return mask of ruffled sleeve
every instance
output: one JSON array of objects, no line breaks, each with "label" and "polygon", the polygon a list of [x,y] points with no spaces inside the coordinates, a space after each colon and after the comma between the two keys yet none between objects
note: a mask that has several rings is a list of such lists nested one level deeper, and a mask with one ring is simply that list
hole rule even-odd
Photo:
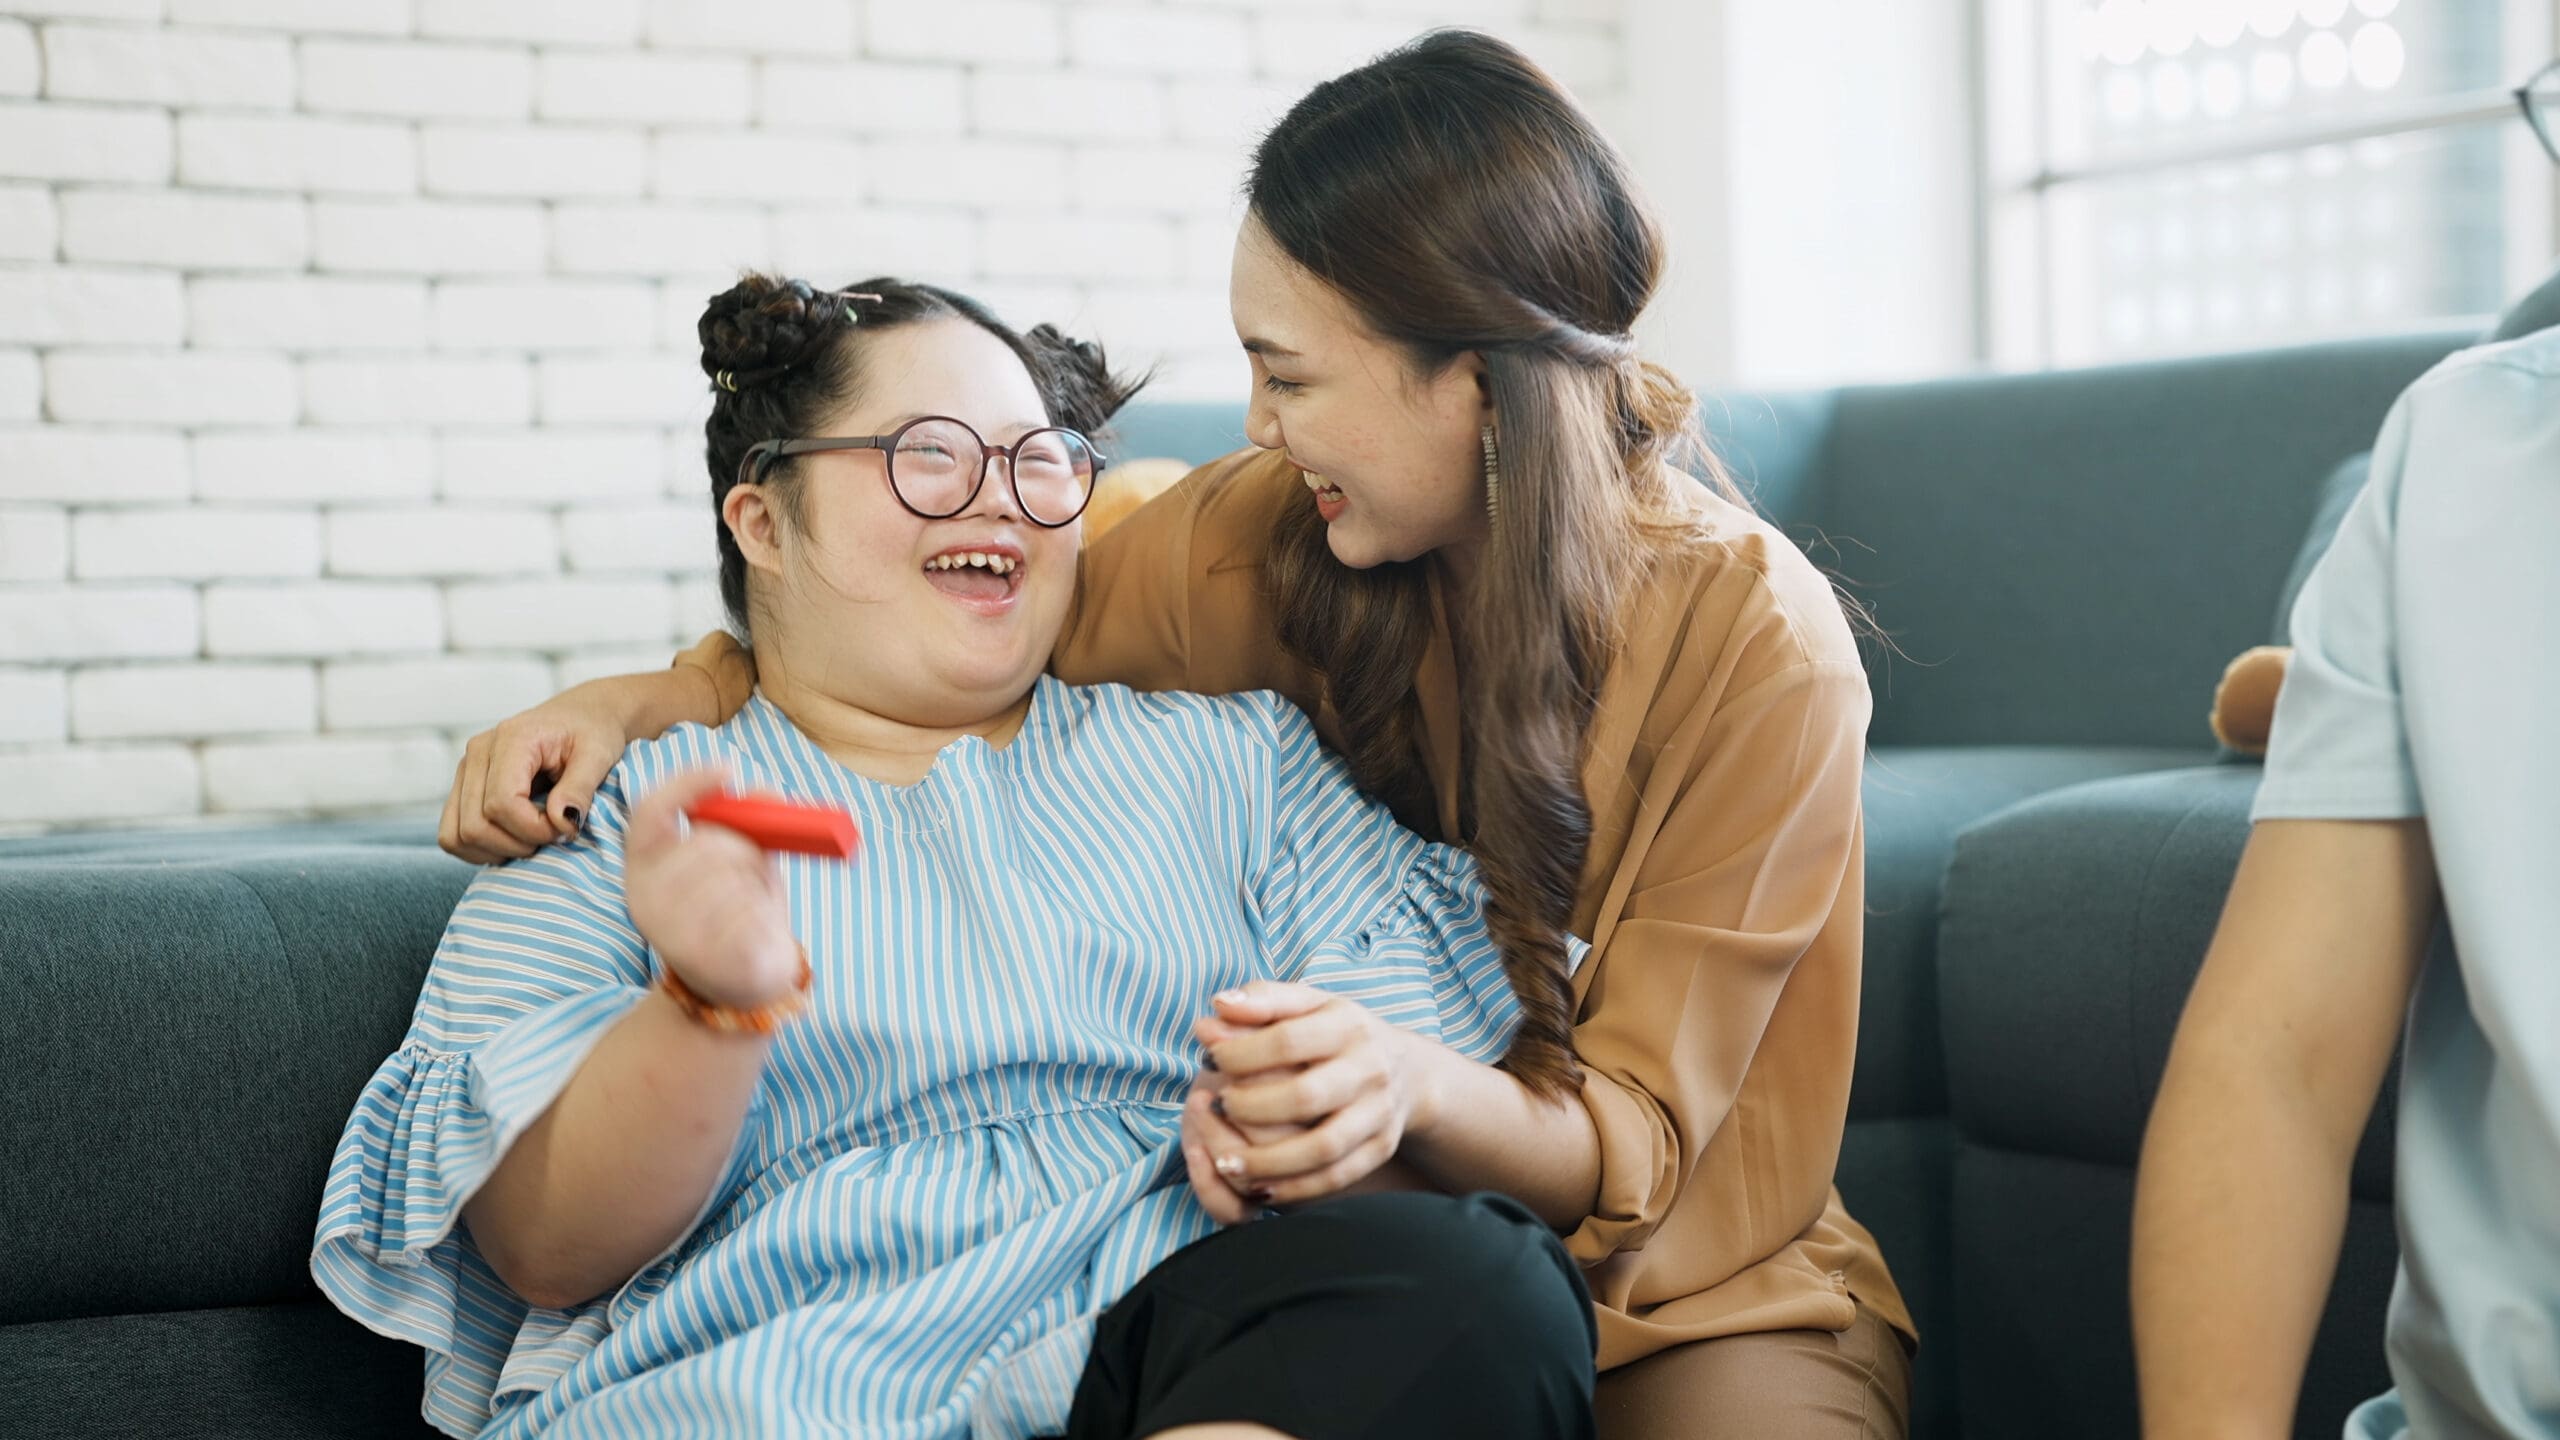
[{"label": "ruffled sleeve", "polygon": [[[1252,895],[1272,973],[1354,999],[1393,1025],[1436,1039],[1470,1058],[1489,1064],[1500,1057],[1518,1020],[1517,1004],[1485,919],[1486,892],[1475,863],[1464,851],[1426,841],[1400,824],[1386,807],[1361,794],[1343,762],[1323,746],[1304,714],[1278,696],[1263,696],[1272,730],[1271,829]],[[1570,957],[1577,965],[1588,947],[1575,938]]]},{"label": "ruffled sleeve", "polygon": [[[454,912],[427,977],[408,1037],[376,1070],[357,1099],[327,1175],[310,1265],[316,1284],[342,1311],[379,1332],[427,1350],[425,1417],[450,1432],[474,1435],[489,1422],[502,1393],[545,1386],[602,1338],[612,1298],[567,1311],[530,1309],[496,1277],[460,1223],[464,1209],[519,1137],[548,1110],[595,1046],[647,992],[653,960],[622,903],[623,778],[619,772],[598,791],[584,835],[519,862],[480,872]],[[705,1214],[737,1189],[744,1138]]]}]

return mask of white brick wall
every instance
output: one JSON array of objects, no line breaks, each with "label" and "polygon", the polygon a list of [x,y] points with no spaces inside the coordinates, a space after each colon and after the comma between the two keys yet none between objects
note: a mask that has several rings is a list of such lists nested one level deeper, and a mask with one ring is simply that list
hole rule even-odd
[{"label": "white brick wall", "polygon": [[317,576],[321,562],[319,516],[304,510],[258,511],[208,508],[172,510],[94,510],[77,513],[73,522],[72,574],[79,580],[202,580]]},{"label": "white brick wall", "polygon": [[322,667],[321,710],[329,730],[415,729],[425,725],[472,730],[534,704],[553,693],[553,666],[542,660],[442,656],[422,659],[344,661]]},{"label": "white brick wall", "polygon": [[418,118],[503,119],[526,116],[531,110],[533,69],[531,53],[515,49],[386,41],[311,41],[300,47],[300,103],[314,112],[389,115]]},{"label": "white brick wall", "polygon": [[520,423],[530,418],[529,363],[516,357],[476,359],[313,360],[302,367],[303,406],[305,422],[328,425],[401,425],[439,423],[467,426]]},{"label": "white brick wall", "polygon": [[384,738],[323,737],[284,741],[214,741],[201,746],[203,809],[216,814],[250,813],[292,816],[373,811],[389,807],[426,810],[439,804],[452,779],[459,747],[437,735]]},{"label": "white brick wall", "polygon": [[0,507],[0,583],[57,582],[67,578],[69,569],[69,528],[66,510],[30,507]]},{"label": "white brick wall", "polygon": [[294,115],[181,114],[177,128],[177,178],[182,185],[238,189],[393,195],[413,194],[419,186],[416,139],[408,127],[394,122],[327,119]]},{"label": "white brick wall", "polygon": [[50,26],[43,33],[44,93],[51,98],[238,109],[282,109],[292,104],[294,88],[290,41],[280,37],[62,24]]},{"label": "white brick wall", "polygon": [[448,595],[448,621],[452,646],[461,650],[565,650],[583,646],[626,645],[669,633],[673,627],[673,591],[664,578],[531,581],[456,583]]},{"label": "white brick wall", "polygon": [[67,677],[64,671],[0,669],[0,745],[50,744],[64,740],[68,733]]},{"label": "white brick wall", "polygon": [[24,350],[0,350],[0,423],[30,422],[40,418],[42,399],[42,370],[34,354]]},{"label": "white brick wall", "polygon": [[426,435],[376,429],[343,431],[309,428],[277,431],[215,431],[197,435],[191,448],[196,496],[207,502],[375,503],[425,500],[433,493],[434,449]]},{"label": "white brick wall", "polygon": [[292,424],[296,414],[296,385],[292,366],[280,356],[215,352],[173,353],[63,350],[51,353],[44,364],[48,414],[54,420],[181,426]]},{"label": "white brick wall", "polygon": [[1130,365],[1165,361],[1159,395],[1233,400],[1243,379],[1228,342],[1223,292],[1244,148],[1312,79],[1435,24],[1480,24],[1515,37],[1603,107],[1621,83],[1620,0],[21,0],[0,17],[0,829],[428,807],[441,797],[462,737],[567,683],[657,665],[721,617],[699,434],[709,397],[693,351],[699,305],[750,265],[835,283],[885,272],[958,285],[1024,323],[1050,319],[1105,340]]},{"label": "white brick wall", "polygon": [[190,282],[188,340],[195,348],[315,351],[348,350],[416,351],[428,342],[427,286],[417,282],[322,279],[305,276],[255,278],[208,276]]},{"label": "white brick wall", "polygon": [[59,267],[0,269],[0,340],[41,345],[177,345],[184,334],[184,308],[178,275],[128,270],[97,270]]},{"label": "white brick wall", "polygon": [[204,649],[209,656],[315,658],[377,654],[427,653],[442,650],[444,639],[442,594],[432,584],[407,582],[323,581],[297,584],[221,584],[208,586],[203,595]]},{"label": "white brick wall", "polygon": [[328,516],[326,536],[330,575],[357,577],[436,577],[537,574],[556,570],[560,552],[556,521],[548,511],[517,509],[480,509],[446,506],[432,509],[339,511]]},{"label": "white brick wall", "polygon": [[308,733],[316,727],[315,683],[310,668],[302,666],[187,662],[174,664],[82,667],[70,676],[70,731],[74,740],[189,738],[202,736]]},{"label": "white brick wall", "polygon": [[57,221],[50,191],[38,186],[0,185],[0,260],[51,260],[57,249]]},{"label": "white brick wall", "polygon": [[65,426],[0,430],[0,500],[44,500],[93,505],[185,499],[190,489],[186,445],[179,435],[136,431],[92,431]]},{"label": "white brick wall", "polygon": [[0,23],[0,95],[26,96],[36,94],[41,73],[41,63],[33,29],[21,23]]},{"label": "white brick wall", "polygon": [[73,191],[60,196],[60,245],[65,259],[191,270],[302,269],[310,254],[307,206],[296,198],[234,196],[165,191]]},{"label": "white brick wall", "polygon": [[443,275],[540,273],[545,267],[546,234],[543,210],[531,204],[454,203],[411,201],[316,203],[313,214],[314,265],[321,270]]}]

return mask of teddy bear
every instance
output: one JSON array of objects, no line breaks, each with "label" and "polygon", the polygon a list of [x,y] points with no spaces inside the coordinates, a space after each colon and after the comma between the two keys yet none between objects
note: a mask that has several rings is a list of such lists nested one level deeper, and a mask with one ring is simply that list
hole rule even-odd
[{"label": "teddy bear", "polygon": [[2209,721],[2213,735],[2226,747],[2243,755],[2262,756],[2266,753],[2275,705],[2292,651],[2288,646],[2257,646],[2243,652],[2227,666],[2216,689]]}]

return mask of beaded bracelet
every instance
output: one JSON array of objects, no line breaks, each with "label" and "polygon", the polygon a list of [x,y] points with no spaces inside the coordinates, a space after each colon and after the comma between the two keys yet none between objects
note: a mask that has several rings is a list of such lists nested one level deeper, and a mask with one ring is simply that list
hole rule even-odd
[{"label": "beaded bracelet", "polygon": [[692,1021],[718,1032],[770,1035],[810,1006],[813,973],[804,944],[800,949],[800,967],[793,991],[775,1000],[753,1007],[730,1006],[706,1000],[683,982],[670,967],[660,966],[657,986]]}]

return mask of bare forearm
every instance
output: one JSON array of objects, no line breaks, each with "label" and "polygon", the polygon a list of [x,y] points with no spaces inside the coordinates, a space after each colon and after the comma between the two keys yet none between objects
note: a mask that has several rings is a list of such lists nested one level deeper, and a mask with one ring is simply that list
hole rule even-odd
[{"label": "bare forearm", "polygon": [[1558,1231],[1580,1226],[1596,1205],[1600,1173],[1599,1140],[1590,1112],[1576,1095],[1554,1103],[1534,1095],[1508,1073],[1441,1049],[1421,1105],[1398,1153],[1432,1187],[1455,1194],[1488,1189],[1513,1196]]},{"label": "bare forearm", "polygon": [[716,726],[724,721],[718,685],[710,672],[694,664],[678,663],[663,671],[605,677],[585,683],[602,688],[604,699],[623,717],[626,736],[635,741],[658,737],[682,722]]},{"label": "bare forearm", "polygon": [[2152,1440],[2273,1440],[2289,1434],[2302,1375],[2342,1241],[2352,1148],[2340,1149],[2314,1115],[2270,1080],[2204,1055],[2184,1055],[2165,1082],[2144,1156],[2136,1202],[2132,1282],[2145,1434]]},{"label": "bare forearm", "polygon": [[2133,1304],[2145,1429],[2151,1440],[2286,1436],[2341,1242],[2353,1156],[2391,1056],[2435,906],[2432,861],[2422,822],[2273,821],[2255,828],[2179,1029],[2146,1140],[2135,1205]]},{"label": "bare forearm", "polygon": [[582,1303],[619,1285],[681,1238],[707,1201],[735,1144],[771,1044],[766,1038],[716,1033],[689,1020],[665,997],[652,991],[603,1038],[550,1109],[516,1143],[465,1211],[472,1233],[495,1269],[530,1303],[556,1308]]}]

